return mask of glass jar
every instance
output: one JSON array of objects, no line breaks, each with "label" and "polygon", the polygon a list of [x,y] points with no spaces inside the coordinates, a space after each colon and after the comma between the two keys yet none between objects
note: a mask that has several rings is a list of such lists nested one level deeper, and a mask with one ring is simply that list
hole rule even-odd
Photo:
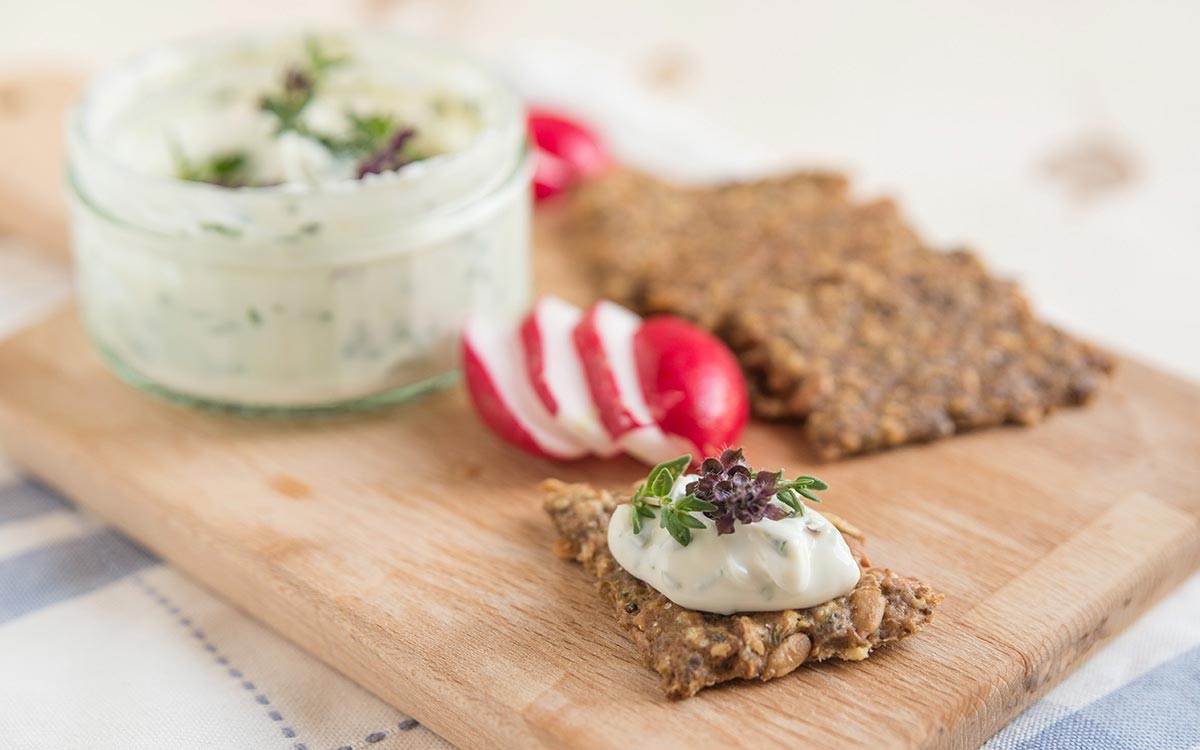
[{"label": "glass jar", "polygon": [[[527,305],[530,293],[530,171],[522,106],[512,91],[481,67],[458,54],[385,34],[359,33],[321,38],[346,52],[338,83],[359,100],[385,91],[426,128],[454,130],[451,149],[392,171],[355,178],[231,188],[181,179],[169,170],[171,127],[218,142],[238,129],[234,111],[254,110],[260,93],[275,84],[288,61],[304,53],[305,38],[294,34],[260,35],[188,43],[147,53],[93,82],[72,114],[68,128],[72,239],[82,316],[92,341],[115,372],[136,385],[189,402],[248,410],[301,410],[386,403],[398,401],[453,379],[461,324],[473,312],[511,319]],[[457,106],[470,113],[470,127],[439,117]]]}]

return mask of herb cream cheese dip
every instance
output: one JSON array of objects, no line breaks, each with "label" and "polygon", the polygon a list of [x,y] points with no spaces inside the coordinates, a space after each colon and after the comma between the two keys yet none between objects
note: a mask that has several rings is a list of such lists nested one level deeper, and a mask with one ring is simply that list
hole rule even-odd
[{"label": "herb cream cheese dip", "polygon": [[395,401],[446,381],[456,366],[456,340],[463,321],[472,311],[507,319],[522,311],[530,296],[528,159],[522,106],[513,93],[484,69],[453,53],[383,34],[263,35],[188,43],[147,53],[95,81],[71,116],[68,135],[73,244],[83,319],[94,342],[115,371],[135,384],[191,401],[247,409],[307,409]]},{"label": "herb cream cheese dip", "polygon": [[[860,570],[841,534],[827,519],[806,506],[802,514],[774,520],[766,518],[747,524],[738,524],[734,533],[718,534],[715,521],[696,511],[688,514],[703,525],[684,547],[655,519],[646,519],[638,532],[634,532],[631,515],[636,511],[630,503],[617,506],[608,525],[607,539],[610,551],[624,569],[677,604],[690,609],[721,614],[807,608],[827,602],[852,590],[859,580]],[[680,500],[699,475],[690,474],[677,477],[669,495],[672,500]]]}]

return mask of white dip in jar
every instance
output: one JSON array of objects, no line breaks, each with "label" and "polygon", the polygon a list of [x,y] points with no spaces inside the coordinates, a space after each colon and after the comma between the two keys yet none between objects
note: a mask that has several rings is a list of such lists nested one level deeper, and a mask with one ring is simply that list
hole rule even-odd
[{"label": "white dip in jar", "polygon": [[480,66],[450,51],[385,34],[354,33],[331,35],[259,35],[187,43],[145,54],[95,81],[71,116],[68,135],[73,244],[83,319],[96,346],[117,373],[138,385],[191,402],[250,410],[301,410],[392,402],[421,392],[453,377],[460,325],[472,311],[506,319],[520,313],[530,296],[530,190],[523,108],[510,90]]}]

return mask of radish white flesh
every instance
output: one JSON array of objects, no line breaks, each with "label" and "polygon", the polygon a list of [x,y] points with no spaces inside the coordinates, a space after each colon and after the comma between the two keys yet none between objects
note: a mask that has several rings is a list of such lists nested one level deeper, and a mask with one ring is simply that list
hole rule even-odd
[{"label": "radish white flesh", "polygon": [[697,462],[704,457],[690,441],[679,436],[666,433],[656,426],[637,427],[625,433],[619,440],[620,447],[631,456],[646,464],[651,466],[677,458],[682,455],[690,453]]},{"label": "radish white flesh", "polygon": [[465,326],[463,337],[463,369],[470,395],[480,416],[488,426],[502,438],[528,451],[555,459],[572,459],[582,457],[588,450],[563,430],[555,421],[536,394],[527,374],[521,348],[513,331],[493,321],[472,317]]},{"label": "radish white flesh", "polygon": [[573,341],[573,332],[583,315],[580,309],[556,297],[548,296],[540,299],[523,322],[520,332],[527,370],[535,392],[558,424],[577,441],[602,457],[612,457],[621,451],[602,424]]},{"label": "radish white flesh", "polygon": [[633,350],[633,339],[641,324],[641,317],[612,302],[600,301],[590,307],[574,331],[575,345],[603,425],[614,439],[635,428],[654,424],[640,386]]}]

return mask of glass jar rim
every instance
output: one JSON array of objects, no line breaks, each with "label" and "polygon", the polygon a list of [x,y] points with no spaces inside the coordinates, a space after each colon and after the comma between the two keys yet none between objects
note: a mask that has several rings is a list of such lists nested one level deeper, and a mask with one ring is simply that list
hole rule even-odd
[{"label": "glass jar rim", "polygon": [[[477,59],[443,44],[379,30],[308,32],[300,30],[270,30],[227,35],[206,35],[146,50],[91,81],[67,118],[68,174],[72,189],[96,210],[131,227],[174,237],[204,236],[201,228],[236,218],[247,238],[273,240],[295,233],[290,216],[342,217],[372,235],[403,222],[422,222],[452,217],[507,184],[528,157],[523,105],[513,89]],[[141,170],[107,151],[103,138],[133,113],[138,98],[169,90],[170,85],[209,65],[256,71],[275,65],[274,57],[309,38],[341,42],[361,58],[365,79],[411,76],[420,88],[478,98],[483,110],[479,128],[460,148],[359,180],[336,180],[309,186],[292,185],[224,187]]]},{"label": "glass jar rim", "polygon": [[184,52],[193,54],[212,53],[313,37],[334,36],[356,41],[388,42],[440,59],[446,63],[464,66],[499,93],[513,116],[521,116],[523,109],[515,91],[475,56],[440,42],[383,30],[343,30],[328,32],[276,29],[275,30],[193,35],[171,42],[160,44],[130,56],[88,81],[81,95],[71,107],[66,120],[68,144],[115,173],[148,186],[206,194],[280,195],[303,200],[304,196],[363,192],[401,182],[419,179],[430,169],[450,162],[467,159],[479,148],[482,138],[494,125],[483,127],[466,148],[415,162],[403,168],[361,179],[344,179],[316,185],[277,184],[228,187],[166,175],[144,173],[113,157],[97,144],[88,129],[87,118],[108,89],[141,70],[147,70],[158,59]]},{"label": "glass jar rim", "polygon": [[349,252],[342,246],[334,251],[322,251],[323,241],[296,244],[293,238],[282,246],[278,238],[249,242],[217,235],[176,235],[134,224],[105,210],[80,190],[69,170],[67,176],[68,197],[76,209],[88,212],[107,223],[143,251],[168,254],[174,257],[202,260],[206,263],[262,269],[275,267],[289,269],[368,262],[394,257],[427,247],[455,234],[463,226],[501,210],[514,190],[529,190],[534,164],[534,154],[526,148],[507,177],[487,193],[449,213],[440,213],[420,222],[356,236],[354,242],[358,249]]}]

